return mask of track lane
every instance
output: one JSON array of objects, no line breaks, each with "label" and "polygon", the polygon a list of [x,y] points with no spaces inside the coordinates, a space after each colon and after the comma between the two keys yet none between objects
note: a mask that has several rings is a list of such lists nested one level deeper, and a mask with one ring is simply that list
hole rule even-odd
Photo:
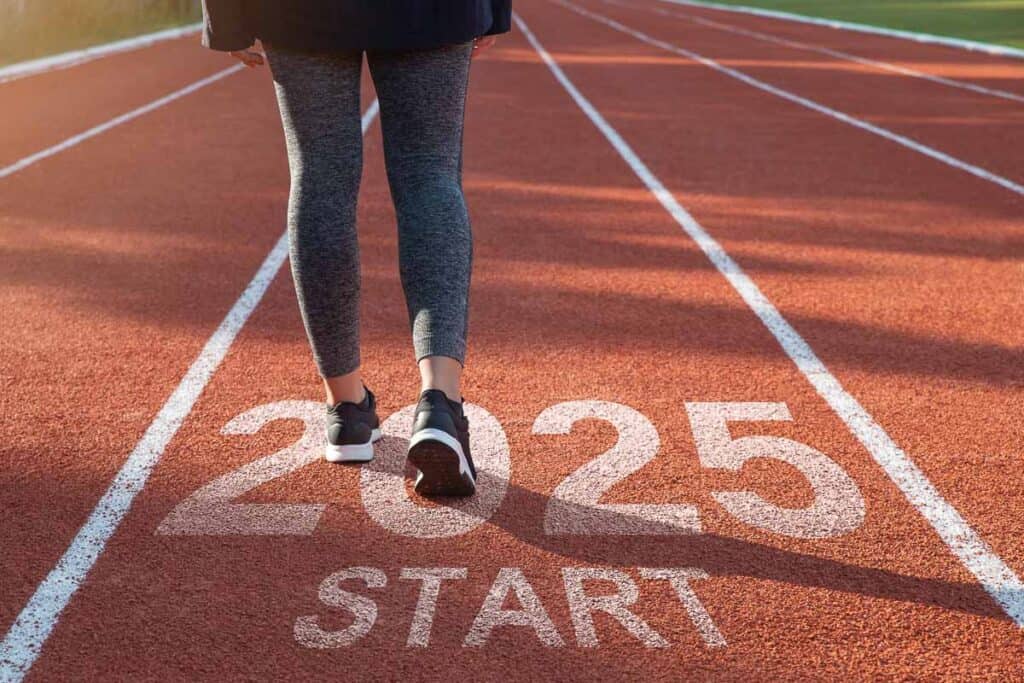
[{"label": "track lane", "polygon": [[639,9],[631,9],[597,0],[588,0],[575,5],[600,17],[619,22],[627,28],[697,54],[786,92],[905,137],[1012,182],[1020,194],[1024,176],[1016,150],[1024,145],[1024,106],[1017,102],[1002,100],[857,65],[835,58],[749,38],[682,21],[676,21]]},{"label": "track lane", "polygon": [[[1012,466],[1020,433],[1015,406],[1021,385],[1020,330],[1004,322],[1020,313],[1022,302],[1008,283],[1019,280],[1020,202],[997,187],[965,186],[952,171],[902,149],[897,152],[824,118],[787,111],[785,102],[756,101],[758,91],[706,78],[688,62],[666,63],[661,52],[610,29],[583,34],[565,57],[571,75],[580,74],[581,85],[672,190],[708,222],[714,235],[744,264],[747,252],[755,258],[786,257],[821,266],[817,272],[798,276],[769,272],[755,279],[848,388],[911,455],[950,501],[1019,573],[1024,559],[1015,526],[1022,482]],[[842,265],[839,274],[830,277],[824,264]],[[617,60],[594,59],[618,49]],[[745,113],[755,108],[760,114],[755,122]]]},{"label": "track lane", "polygon": [[230,66],[232,62],[199,47],[196,35],[161,43],[135,51],[111,55],[64,69],[37,74],[0,84],[0,99],[4,104],[4,125],[0,140],[0,168],[72,136]]},{"label": "track lane", "polygon": [[[265,125],[268,115],[253,124],[231,103],[254,89],[267,92],[259,76],[248,74],[226,79],[3,179],[0,246],[12,267],[5,269],[3,363],[5,434],[5,462],[2,502],[11,515],[1,541],[7,549],[1,619],[8,626],[66,547],[120,465],[204,342],[280,234],[281,185],[288,186],[279,125]],[[153,73],[171,73],[165,61],[172,54],[153,48],[132,54]],[[268,147],[253,155],[251,138],[266,140]],[[222,153],[238,162],[226,165]],[[194,111],[203,112],[199,127]],[[180,144],[192,151],[181,156]],[[192,97],[205,102],[196,109]]]},{"label": "track lane", "polygon": [[862,65],[870,69],[908,77],[921,79],[947,87],[1024,104],[1024,96],[1006,90],[984,86],[965,80],[952,79],[939,75],[918,70],[906,65],[901,65],[869,58],[802,40],[797,40],[742,27],[716,20],[659,7],[650,7],[645,4],[624,2],[620,0],[602,0],[607,4],[616,5],[632,9],[641,9],[669,18],[687,21],[709,28],[747,37],[756,40],[835,58],[841,61]]},{"label": "track lane", "polygon": [[[161,536],[153,532],[170,511],[201,484],[294,442],[302,428],[294,422],[270,424],[251,437],[223,436],[220,429],[237,414],[266,402],[320,398],[287,275],[278,278],[170,449],[37,665],[36,676],[103,675],[168,677],[323,676],[355,671],[361,679],[385,679],[398,670],[425,677],[446,675],[454,658],[482,678],[516,675],[595,680],[629,676],[673,680],[688,674],[740,679],[874,672],[878,675],[1009,672],[989,651],[1010,651],[1020,635],[949,555],[780,351],[774,341],[549,76],[521,36],[512,35],[476,70],[467,133],[466,182],[477,241],[469,375],[465,395],[499,417],[512,446],[512,476],[506,500],[488,523],[456,539],[414,539],[386,532],[368,517],[358,496],[360,471],[316,463],[247,493],[242,502],[330,503],[311,537]],[[867,519],[857,532],[834,540],[793,540],[753,529],[717,508],[710,491],[753,488],[780,505],[805,505],[811,494],[795,471],[767,462],[753,463],[738,475],[698,467],[685,401],[785,401],[796,418],[793,423],[735,424],[734,435],[777,434],[814,445],[851,472],[867,502]],[[597,398],[638,408],[657,428],[662,448],[652,463],[608,492],[605,502],[695,503],[707,533],[691,538],[552,538],[541,531],[544,511],[555,487],[572,471],[615,443],[615,431],[601,422],[579,423],[570,437],[531,434],[536,415],[562,400]],[[382,417],[415,399],[415,378],[396,269],[393,221],[375,132],[370,139],[360,212],[364,270],[364,351],[369,380],[381,396]],[[667,649],[645,649],[609,617],[596,617],[600,648],[578,649],[557,568],[582,565],[622,567],[642,586],[636,611],[673,644]],[[377,600],[380,613],[372,634],[350,649],[312,650],[298,644],[292,630],[299,615],[316,615],[324,628],[341,629],[349,623],[343,612],[318,603],[315,588],[328,573],[353,565],[383,568],[389,584],[379,592],[346,585]],[[498,629],[483,648],[463,648],[463,639],[499,566],[521,566],[567,646],[545,649],[528,627]],[[693,586],[730,645],[707,650],[670,590],[656,582],[639,582],[635,566],[701,566],[713,576]],[[404,646],[419,585],[397,578],[399,567],[468,566],[469,579],[443,586],[428,650]],[[613,56],[649,57],[642,50],[596,36],[544,5],[524,3],[527,20],[563,53],[583,54],[600,43]],[[811,280],[863,273],[861,268],[781,254],[742,254],[751,272]],[[606,69],[609,82],[598,83],[597,70],[578,63],[570,68],[592,94],[637,87],[636,70]],[[627,108],[629,100],[602,101],[605,113],[646,131],[662,114]],[[738,134],[730,122],[700,117],[724,136]],[[729,155],[705,155],[738,173]],[[964,645],[954,660],[947,655],[950,641]]]},{"label": "track lane", "polygon": [[53,145],[18,160],[4,167],[0,167],[0,180],[1,180],[66,151],[93,138],[106,133],[115,128],[152,112],[232,75],[239,73],[245,67],[235,64],[150,102],[69,137]]},{"label": "track lane", "polygon": [[[241,113],[232,113],[231,100],[260,85],[254,77],[238,76],[191,96],[205,101],[204,111],[222,113],[212,124],[217,144],[203,146],[186,98],[3,180],[0,245],[4,254],[3,333],[5,463],[2,504],[11,512],[1,541],[8,550],[3,569],[5,590],[0,620],[9,625],[34,588],[53,565],[145,427],[272,244],[278,198],[273,193],[288,177],[280,156],[251,153],[250,134],[277,141],[281,136],[270,126],[240,130]],[[224,165],[220,153],[234,156],[239,165]],[[232,190],[210,196],[210,183]],[[192,149],[191,155],[178,155],[182,143]]]},{"label": "track lane", "polygon": [[671,0],[629,0],[636,6],[662,9],[683,15],[698,17],[743,28],[767,33],[787,39],[818,44],[826,47],[917,69],[936,76],[965,80],[985,86],[1024,94],[1024,60],[939,45],[810,24],[671,2]]}]

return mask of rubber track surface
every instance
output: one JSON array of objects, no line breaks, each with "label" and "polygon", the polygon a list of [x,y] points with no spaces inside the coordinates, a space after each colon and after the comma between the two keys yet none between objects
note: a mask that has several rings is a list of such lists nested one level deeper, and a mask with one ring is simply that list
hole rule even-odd
[{"label": "rubber track surface", "polygon": [[[501,422],[512,458],[506,492],[494,514],[465,534],[428,539],[429,523],[404,534],[385,529],[367,511],[361,469],[314,462],[245,493],[233,503],[325,504],[312,534],[157,534],[179,504],[209,482],[295,443],[304,432],[298,419],[272,421],[250,436],[221,432],[237,415],[269,403],[322,400],[286,268],[281,270],[43,648],[29,678],[184,680],[266,678],[382,680],[442,678],[600,680],[642,679],[1020,678],[1023,634],[953,555],[781,349],[775,339],[584,115],[517,29],[474,65],[466,135],[465,183],[476,239],[466,397]],[[520,0],[516,9],[574,83],[683,205],[744,269],[835,375],[1017,575],[1024,574],[1024,470],[1020,466],[1024,385],[1022,197],[888,141],[762,92],[544,0]],[[9,626],[65,549],[129,453],[282,232],[289,174],[268,73],[236,74],[0,181],[0,406],[2,410],[0,621]],[[580,6],[1022,183],[1020,105],[657,16],[645,8],[671,5],[637,0],[632,8],[586,0]],[[228,64],[188,39],[0,85],[6,113],[0,164],[7,164],[221,69]],[[784,402],[794,420],[729,422],[731,437],[781,436],[817,449],[849,474],[864,502],[864,520],[838,537],[797,538],[746,524],[722,505],[713,492],[752,491],[781,508],[806,508],[816,495],[796,466],[758,457],[736,471],[701,466],[687,402]],[[415,402],[418,387],[396,263],[397,245],[377,123],[368,131],[359,219],[363,257],[363,367],[385,418]],[[545,533],[546,510],[565,478],[618,443],[634,454],[657,448],[655,458],[602,493],[601,504],[690,504],[698,509],[702,534],[556,535]],[[689,8],[676,10],[1022,93],[1020,63],[945,49]],[[649,648],[608,613],[594,612],[595,648],[580,639],[562,568],[620,570],[636,584],[639,598],[628,607],[669,645]],[[548,614],[562,646],[546,646],[531,626],[496,626],[482,645],[464,644],[497,575],[518,567]],[[317,597],[323,579],[351,566],[383,570],[384,587],[348,579],[337,586],[376,602],[373,629],[351,646],[312,648],[295,631],[312,616],[325,632],[350,628],[354,614]],[[538,415],[567,400],[626,405],[654,427],[618,433],[606,419],[580,419],[566,435],[535,428]],[[403,568],[466,568],[466,578],[443,580],[426,648],[407,645],[423,581],[400,578]],[[709,642],[666,581],[642,578],[643,568],[692,568],[708,574],[689,583],[724,642]],[[575,506],[573,519],[631,525],[631,516]],[[586,581],[588,595],[612,595],[614,583]],[[503,609],[525,609],[513,591]]]}]

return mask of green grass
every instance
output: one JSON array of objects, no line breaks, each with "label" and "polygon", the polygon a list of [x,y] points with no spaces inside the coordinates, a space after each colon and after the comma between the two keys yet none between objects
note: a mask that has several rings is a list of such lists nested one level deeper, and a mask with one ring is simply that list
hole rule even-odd
[{"label": "green grass", "polygon": [[0,0],[0,65],[82,48],[198,21],[202,13],[198,0]]},{"label": "green grass", "polygon": [[904,30],[920,32],[1024,48],[1024,0],[747,0],[715,0],[724,4],[744,5]]}]

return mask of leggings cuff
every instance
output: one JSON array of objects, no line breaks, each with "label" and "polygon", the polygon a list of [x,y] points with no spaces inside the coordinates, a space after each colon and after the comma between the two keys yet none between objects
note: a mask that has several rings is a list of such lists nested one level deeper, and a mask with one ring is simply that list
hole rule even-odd
[{"label": "leggings cuff", "polygon": [[349,374],[360,368],[360,357],[358,355],[332,362],[329,364],[319,359],[316,359],[316,364],[318,368],[320,375],[325,378],[335,377]]},{"label": "leggings cuff", "polygon": [[447,339],[429,337],[423,338],[416,338],[415,355],[417,363],[424,358],[430,356],[443,356],[455,359],[462,365],[465,366],[466,342]]}]

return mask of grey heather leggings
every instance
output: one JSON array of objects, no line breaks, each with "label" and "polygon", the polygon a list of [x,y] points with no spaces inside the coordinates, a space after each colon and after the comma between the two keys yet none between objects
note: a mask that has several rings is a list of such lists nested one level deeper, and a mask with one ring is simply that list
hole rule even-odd
[{"label": "grey heather leggings", "polygon": [[[398,223],[399,269],[407,306],[416,360],[432,355],[449,356],[464,364],[468,323],[468,300],[472,260],[472,234],[462,189],[462,140],[464,111],[470,66],[471,42],[426,50],[366,53],[379,102],[387,174]],[[347,374],[359,366],[360,261],[356,228],[356,208],[362,168],[360,85],[363,52],[303,53],[265,45],[285,134],[291,178],[287,220],[292,271],[300,310],[317,367],[324,378]]]}]

